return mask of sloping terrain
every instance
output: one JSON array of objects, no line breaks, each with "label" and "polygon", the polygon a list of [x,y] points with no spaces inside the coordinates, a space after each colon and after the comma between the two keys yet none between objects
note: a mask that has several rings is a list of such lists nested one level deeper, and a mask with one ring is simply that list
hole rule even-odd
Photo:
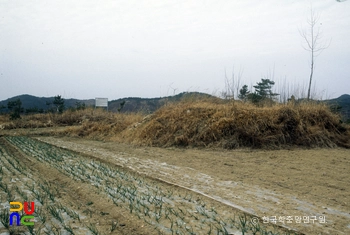
[{"label": "sloping terrain", "polygon": [[[130,113],[113,113],[98,109],[70,110],[60,114],[42,114],[28,115],[18,120],[11,120],[5,115],[0,115],[0,197],[8,201],[0,204],[1,220],[0,231],[11,231],[6,220],[10,200],[35,200],[41,207],[37,215],[39,219],[35,229],[45,232],[54,231],[66,234],[99,234],[98,230],[108,234],[297,234],[350,234],[349,180],[350,158],[350,129],[325,105],[314,103],[305,103],[257,107],[247,103],[216,100],[189,100],[176,103],[169,103],[150,115]],[[80,202],[69,199],[77,195]],[[17,228],[20,233],[25,228]]]},{"label": "sloping terrain", "polygon": [[[138,147],[112,142],[93,141],[74,138],[63,138],[39,137],[40,140],[65,148],[91,155],[97,158],[129,169],[155,179],[178,185],[216,200],[226,205],[227,209],[231,207],[240,209],[258,217],[262,223],[265,216],[271,219],[277,217],[276,224],[295,229],[306,234],[350,234],[350,206],[349,202],[350,194],[349,172],[350,166],[350,151],[345,149],[286,150],[264,151],[238,150],[234,151],[177,149],[171,148]],[[307,222],[307,218],[318,218],[315,220]],[[287,221],[286,218],[292,216],[292,220]],[[295,218],[302,218],[299,222]]]},{"label": "sloping terrain", "polygon": [[[69,110],[61,114],[38,114],[25,116],[17,120],[11,120],[5,115],[0,115],[0,129],[38,128],[47,127],[56,127],[50,133],[43,129],[42,134],[61,136],[76,136],[93,139],[114,140],[121,142],[162,147],[176,146],[181,147],[190,147],[232,149],[242,148],[281,149],[300,147],[306,147],[310,148],[321,147],[331,148],[338,147],[350,148],[350,126],[342,122],[340,116],[331,112],[330,108],[324,104],[312,103],[290,103],[285,105],[277,104],[271,106],[261,107],[246,103],[236,101],[228,103],[223,103],[219,100],[213,100],[199,101],[195,100],[167,104],[149,116],[139,113],[112,113],[99,109]],[[66,130],[57,128],[66,125]]]},{"label": "sloping terrain", "polygon": [[[173,102],[177,102],[181,100],[220,99],[215,97],[208,94],[197,92],[185,92],[172,96],[153,98],[129,97],[122,98],[115,100],[108,100],[108,110],[115,113],[119,112],[138,112],[147,114],[152,113],[161,107],[169,103]],[[54,107],[52,104],[54,97],[38,97],[25,94],[27,95],[21,95],[9,98],[0,102],[0,113],[6,113],[10,110],[7,109],[7,103],[10,101],[14,101],[20,99],[22,103],[23,111],[29,110],[33,113],[42,112],[46,112]],[[77,108],[77,103],[81,104],[85,104],[86,107],[95,107],[95,98],[85,100],[75,99],[69,98],[71,99],[64,99],[65,109]],[[123,107],[120,106],[124,103]]]},{"label": "sloping terrain", "polygon": [[334,111],[341,113],[342,116],[345,122],[346,120],[349,124],[350,122],[350,95],[346,94],[343,95],[335,99],[332,99],[324,101],[325,102],[331,106]]},{"label": "sloping terrain", "polygon": [[[91,235],[108,234],[238,234],[302,234],[297,232],[267,223],[259,222],[259,218],[250,215],[218,201],[202,193],[192,191],[183,186],[181,182],[177,184],[165,181],[160,178],[155,178],[128,166],[124,166],[94,153],[85,154],[55,146],[31,138],[20,136],[0,137],[0,196],[2,200],[0,206],[0,234],[86,234]],[[10,205],[12,201],[27,202],[33,202],[31,209],[34,213],[34,226],[12,226],[9,221]]]},{"label": "sloping terrain", "polygon": [[132,129],[127,129],[122,136],[130,139],[131,142],[162,147],[174,146],[187,147],[216,147],[230,149],[246,147],[274,149],[287,148],[292,146],[305,147],[343,147],[350,148],[350,128],[340,122],[340,117],[332,113],[327,106],[319,104],[305,103],[298,104],[278,105],[267,107],[257,107],[248,103],[234,102],[230,104],[224,104],[209,102],[185,102],[169,105],[158,110],[149,118]]}]

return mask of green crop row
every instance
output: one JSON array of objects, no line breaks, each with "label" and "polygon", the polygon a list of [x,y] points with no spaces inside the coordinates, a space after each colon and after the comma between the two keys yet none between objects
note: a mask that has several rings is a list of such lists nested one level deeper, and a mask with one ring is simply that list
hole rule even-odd
[{"label": "green crop row", "polygon": [[[156,229],[162,234],[254,234],[294,234],[294,232],[284,231],[278,228],[274,231],[269,231],[261,224],[252,222],[251,218],[244,214],[231,214],[218,211],[213,207],[208,207],[206,199],[200,198],[192,192],[187,192],[184,196],[169,187],[162,187],[160,183],[151,180],[113,165],[107,165],[95,160],[93,161],[74,152],[60,148],[26,137],[6,137],[6,140],[13,144],[25,154],[34,158],[43,163],[55,168],[62,173],[77,181],[88,184],[93,185],[96,193],[100,194],[101,198],[105,198],[113,202],[115,206],[122,207]],[[56,204],[52,204],[55,196],[55,189],[47,183],[42,183],[37,190],[34,186],[26,185],[39,202],[46,201],[41,196],[43,193],[52,202],[46,207],[52,217],[61,224],[66,231],[71,231],[70,227],[65,222],[60,213],[64,212],[74,219],[79,219],[79,215],[75,212]],[[97,228],[91,224],[86,226],[91,234],[99,234]],[[115,224],[111,224],[111,231],[115,230]],[[41,215],[40,218],[45,221],[45,217]],[[18,162],[13,161],[14,165],[18,165]],[[7,165],[12,165],[9,161]],[[17,169],[13,166],[13,170]]]}]

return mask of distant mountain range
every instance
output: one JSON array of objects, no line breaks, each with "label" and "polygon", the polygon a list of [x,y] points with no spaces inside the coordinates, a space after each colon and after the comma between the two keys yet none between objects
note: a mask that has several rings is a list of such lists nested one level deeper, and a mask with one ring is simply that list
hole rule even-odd
[{"label": "distant mountain range", "polygon": [[332,110],[337,111],[335,112],[340,112],[344,118],[349,124],[350,120],[350,95],[348,94],[344,94],[339,97],[334,99],[326,100],[324,101],[331,105]]},{"label": "distant mountain range", "polygon": [[[108,110],[114,112],[118,112],[124,102],[121,112],[136,112],[151,113],[153,112],[168,102],[175,102],[187,98],[192,100],[195,99],[209,98],[214,99],[220,99],[205,93],[195,92],[185,92],[172,96],[156,98],[147,98],[131,97],[114,100],[108,102]],[[53,108],[53,103],[54,97],[39,97],[28,95],[23,95],[17,96],[1,101],[0,102],[0,113],[8,112],[7,105],[8,101],[13,101],[19,99],[21,100],[24,112],[46,112]],[[344,94],[337,98],[323,101],[331,105],[332,109],[336,112],[340,112],[343,116],[345,120],[350,120],[350,94]],[[85,104],[85,106],[95,106],[95,99],[82,100],[76,99],[64,99],[66,109],[75,108],[79,105]]]},{"label": "distant mountain range", "polygon": [[[219,99],[208,94],[197,92],[184,92],[179,94],[172,96],[156,98],[147,98],[131,97],[108,101],[108,110],[114,112],[118,112],[118,108],[123,112],[136,112],[151,113],[153,112],[168,102],[173,102],[178,101],[185,98],[192,99],[210,98]],[[24,112],[46,112],[54,107],[52,103],[55,97],[38,97],[30,95],[25,94],[25,95],[16,96],[2,101],[0,101],[0,112],[5,113],[9,111],[7,108],[7,102],[19,99],[21,100]],[[95,99],[82,100],[76,99],[64,99],[65,109],[74,108],[80,105],[85,104],[86,107],[90,106],[95,107]],[[122,109],[121,108],[122,104],[123,105]]]}]

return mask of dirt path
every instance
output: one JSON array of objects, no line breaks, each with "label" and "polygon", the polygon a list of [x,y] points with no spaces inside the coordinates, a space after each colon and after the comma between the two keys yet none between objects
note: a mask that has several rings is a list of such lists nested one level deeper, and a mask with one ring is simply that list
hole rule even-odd
[{"label": "dirt path", "polygon": [[[268,217],[271,222],[275,215],[278,225],[296,229],[307,234],[350,234],[350,181],[348,180],[350,172],[350,151],[341,149],[293,150],[267,151],[254,151],[246,150],[228,151],[169,149],[142,147],[138,147],[112,142],[106,142],[69,138],[40,137],[39,139],[54,145],[91,155],[149,176],[186,187],[216,199],[222,202],[258,216],[259,218]],[[302,218],[298,222],[298,216]],[[306,219],[310,219],[308,224]]]}]

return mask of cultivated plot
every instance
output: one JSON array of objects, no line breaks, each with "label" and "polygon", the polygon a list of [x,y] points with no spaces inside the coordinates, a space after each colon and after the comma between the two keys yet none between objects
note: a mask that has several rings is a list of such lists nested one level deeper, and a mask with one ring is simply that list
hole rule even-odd
[{"label": "cultivated plot", "polygon": [[[0,175],[1,219],[0,232],[12,234],[20,233],[33,234],[238,234],[299,234],[281,228],[259,223],[248,215],[231,209],[218,210],[215,202],[192,192],[156,181],[122,168],[95,160],[87,156],[63,149],[26,137],[5,137],[0,139]],[[35,202],[35,226],[9,226],[9,205],[11,201],[26,202]]]}]

